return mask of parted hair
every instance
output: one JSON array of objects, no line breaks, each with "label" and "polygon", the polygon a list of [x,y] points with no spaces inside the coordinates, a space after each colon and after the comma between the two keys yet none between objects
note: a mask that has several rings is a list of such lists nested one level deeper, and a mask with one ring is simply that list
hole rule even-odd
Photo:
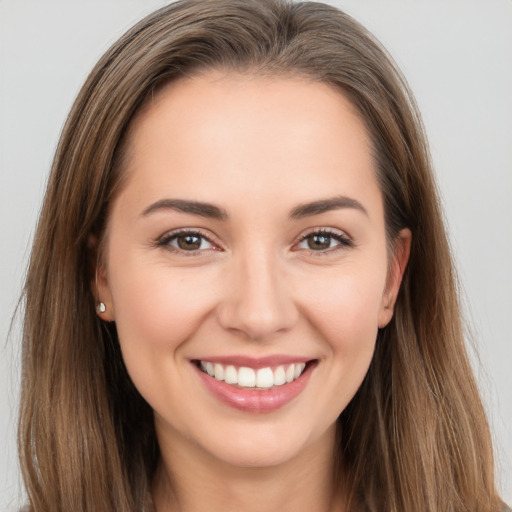
[{"label": "parted hair", "polygon": [[132,118],[157,89],[171,81],[213,69],[273,77],[294,76],[331,85],[352,102],[370,134],[378,182],[383,195],[388,240],[391,245],[402,228],[412,230],[411,253],[391,322],[378,333],[375,353],[368,372],[357,394],[339,417],[335,475],[348,475],[349,510],[378,512],[497,512],[502,506],[495,488],[492,445],[488,425],[466,352],[454,271],[421,119],[405,80],[385,50],[358,22],[336,8],[321,3],[278,0],[184,0],[170,4],[144,18],[119,39],[99,60],[78,95],[65,124],[55,156],[34,241],[24,292],[22,391],[19,424],[19,452],[30,512],[136,512],[152,510],[150,487],[159,456],[151,409],[132,384],[121,357],[115,323],[104,323],[95,313],[94,268],[99,256],[89,240],[102,238],[113,198],[122,187],[126,136]]}]

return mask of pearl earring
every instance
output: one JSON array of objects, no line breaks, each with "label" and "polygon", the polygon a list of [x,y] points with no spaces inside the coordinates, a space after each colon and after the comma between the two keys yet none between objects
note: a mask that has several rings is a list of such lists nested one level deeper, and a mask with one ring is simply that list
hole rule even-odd
[{"label": "pearl earring", "polygon": [[104,313],[106,311],[106,307],[105,303],[101,302],[99,302],[96,307],[97,314],[98,313]]}]

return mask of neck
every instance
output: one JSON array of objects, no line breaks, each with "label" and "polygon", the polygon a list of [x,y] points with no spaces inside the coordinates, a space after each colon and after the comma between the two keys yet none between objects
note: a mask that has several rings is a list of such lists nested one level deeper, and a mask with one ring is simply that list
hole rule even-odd
[{"label": "neck", "polygon": [[279,464],[267,467],[244,467],[234,466],[214,458],[198,448],[183,442],[166,451],[165,443],[161,443],[162,453],[160,464],[153,483],[153,493],[156,512],[196,512],[206,510],[213,512],[239,511],[250,512],[337,512],[344,510],[343,502],[339,484],[333,481],[335,429],[333,428],[320,439],[294,458]]}]

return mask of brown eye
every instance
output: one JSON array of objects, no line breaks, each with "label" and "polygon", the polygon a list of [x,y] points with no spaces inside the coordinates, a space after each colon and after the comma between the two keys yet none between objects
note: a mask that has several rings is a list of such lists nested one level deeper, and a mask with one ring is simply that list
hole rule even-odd
[{"label": "brown eye", "polygon": [[333,240],[331,236],[324,234],[315,234],[307,237],[307,245],[309,249],[316,250],[325,250],[330,248]]},{"label": "brown eye", "polygon": [[185,231],[165,236],[159,243],[160,246],[166,246],[176,251],[191,252],[213,249],[214,247],[213,243],[207,238],[200,233]]},{"label": "brown eye", "polygon": [[351,239],[347,237],[344,233],[340,232],[322,231],[312,232],[302,237],[296,248],[299,249],[305,249],[317,252],[323,252],[336,249],[340,249],[344,247],[352,247],[353,243]]},{"label": "brown eye", "polygon": [[195,235],[188,234],[190,235],[180,235],[176,237],[177,244],[180,249],[187,251],[193,250],[197,250],[201,248],[202,237]]}]

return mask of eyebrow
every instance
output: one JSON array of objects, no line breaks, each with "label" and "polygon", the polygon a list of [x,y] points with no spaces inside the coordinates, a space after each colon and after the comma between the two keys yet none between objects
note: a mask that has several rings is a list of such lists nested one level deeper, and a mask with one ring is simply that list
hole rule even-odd
[{"label": "eyebrow", "polygon": [[317,215],[334,210],[347,208],[359,210],[367,216],[368,216],[367,210],[364,207],[359,201],[345,196],[335,196],[335,197],[302,204],[293,209],[290,213],[290,218],[295,220],[310,216]]},{"label": "eyebrow", "polygon": [[[180,212],[218,220],[226,220],[228,215],[226,210],[213,204],[198,201],[175,199],[162,199],[150,205],[142,212],[141,216],[147,216],[153,213],[163,210],[171,210]],[[301,204],[294,208],[289,215],[290,219],[295,220],[310,216],[317,215],[334,210],[346,208],[356,209],[367,215],[367,211],[359,201],[345,196],[336,196],[334,197]]]},{"label": "eyebrow", "polygon": [[172,210],[208,218],[220,220],[225,220],[228,216],[226,210],[212,204],[196,201],[176,199],[162,199],[152,204],[142,212],[141,216],[146,216],[161,210]]}]

